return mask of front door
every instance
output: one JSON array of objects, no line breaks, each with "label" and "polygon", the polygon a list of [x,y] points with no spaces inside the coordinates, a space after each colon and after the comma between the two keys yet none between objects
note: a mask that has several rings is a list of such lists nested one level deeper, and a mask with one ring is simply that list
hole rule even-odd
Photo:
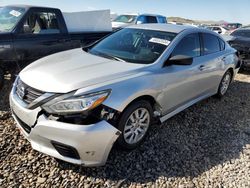
[{"label": "front door", "polygon": [[190,65],[166,65],[162,70],[162,78],[165,77],[162,88],[162,99],[161,106],[162,104],[163,116],[175,110],[179,107],[193,100],[202,96],[205,87],[206,87],[200,79],[202,75],[200,69],[202,61],[201,51],[200,38],[198,33],[194,33],[186,36],[182,39],[172,52],[171,57],[179,55],[191,57],[193,58],[193,63]]},{"label": "front door", "polygon": [[59,16],[56,11],[50,10],[35,9],[30,11],[22,23],[21,27],[14,35],[14,43],[15,49],[18,55],[20,60],[24,60],[27,62],[33,61],[42,57],[61,51],[65,50],[70,49],[70,39],[68,34],[63,31],[60,27],[60,23],[58,18]]}]

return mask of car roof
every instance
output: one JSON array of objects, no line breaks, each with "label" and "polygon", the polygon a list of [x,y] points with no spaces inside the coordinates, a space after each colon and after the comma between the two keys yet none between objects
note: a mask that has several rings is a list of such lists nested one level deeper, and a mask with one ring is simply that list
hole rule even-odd
[{"label": "car roof", "polygon": [[200,31],[204,31],[204,29],[200,29],[192,26],[182,25],[168,24],[165,23],[161,24],[143,24],[133,25],[126,28],[130,28],[139,29],[152,30],[163,31],[167,32],[178,33],[182,32],[183,30],[190,29]]},{"label": "car roof", "polygon": [[162,17],[167,17],[162,15],[156,14],[152,14],[144,13],[142,14],[138,14],[141,16],[149,16]]},{"label": "car roof", "polygon": [[138,16],[149,16],[162,17],[167,17],[162,15],[157,14],[143,13],[124,13],[126,14],[122,14],[120,15],[125,15]]},{"label": "car roof", "polygon": [[11,5],[7,5],[6,7],[18,7],[26,9],[33,8],[43,8],[56,9],[56,8],[41,6],[27,5],[21,4],[15,4]]}]

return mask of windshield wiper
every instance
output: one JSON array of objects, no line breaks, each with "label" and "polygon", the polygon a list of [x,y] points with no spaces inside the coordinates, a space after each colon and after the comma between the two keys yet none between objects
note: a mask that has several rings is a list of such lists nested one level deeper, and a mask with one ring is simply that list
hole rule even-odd
[{"label": "windshield wiper", "polygon": [[122,59],[112,55],[100,52],[96,52],[93,54],[99,55],[106,58],[119,61],[123,62],[127,62],[126,61]]},{"label": "windshield wiper", "polygon": [[122,59],[115,56],[110,55],[106,54],[104,55],[106,55],[111,59],[123,62],[127,62]]}]

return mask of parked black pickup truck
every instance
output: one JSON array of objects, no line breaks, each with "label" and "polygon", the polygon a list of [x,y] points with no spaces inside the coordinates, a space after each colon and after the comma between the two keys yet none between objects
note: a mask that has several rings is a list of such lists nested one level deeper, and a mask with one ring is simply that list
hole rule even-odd
[{"label": "parked black pickup truck", "polygon": [[230,45],[238,51],[241,59],[242,59],[242,64],[241,68],[244,69],[250,69],[250,28],[241,28],[243,29],[238,29],[231,33],[231,37],[229,41],[228,41]]},{"label": "parked black pickup truck", "polygon": [[86,45],[95,41],[109,34],[112,31],[96,32],[79,32],[69,33],[62,13],[59,9],[21,5],[17,5],[13,6],[9,6],[1,7],[0,12],[0,88],[3,84],[3,74],[14,66],[18,66],[19,70],[31,62],[40,58],[57,52],[71,49],[79,47],[82,45]]}]

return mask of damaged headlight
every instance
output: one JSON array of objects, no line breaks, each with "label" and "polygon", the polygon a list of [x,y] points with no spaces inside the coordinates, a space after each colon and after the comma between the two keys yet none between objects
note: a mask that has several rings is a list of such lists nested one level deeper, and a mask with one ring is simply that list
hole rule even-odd
[{"label": "damaged headlight", "polygon": [[73,113],[77,113],[93,109],[100,105],[101,104],[106,100],[110,93],[110,90],[106,90],[108,91],[103,91],[81,96],[75,96],[58,101],[54,102],[55,103],[50,102],[42,106],[44,110],[48,112],[48,113],[57,114],[63,114],[67,113],[71,114]]}]

